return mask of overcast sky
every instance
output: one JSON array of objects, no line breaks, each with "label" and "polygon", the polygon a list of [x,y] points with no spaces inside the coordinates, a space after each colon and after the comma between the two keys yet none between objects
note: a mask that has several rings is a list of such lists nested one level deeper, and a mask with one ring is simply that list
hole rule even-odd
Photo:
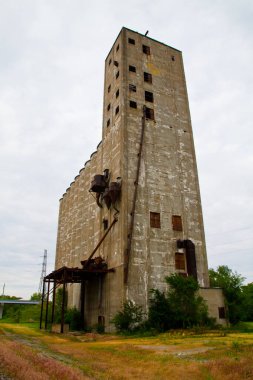
[{"label": "overcast sky", "polygon": [[198,167],[206,236],[209,267],[215,268],[219,265],[226,265],[246,277],[246,283],[253,281],[252,255],[253,211],[253,125],[253,4],[252,0],[176,0],[95,1],[78,0],[0,0],[0,148],[0,295],[5,282],[5,294],[29,298],[32,293],[38,291],[44,249],[48,250],[48,273],[53,270],[56,240],[59,199],[101,140],[103,92],[104,60],[123,25],[144,34],[149,29],[149,36],[183,51]]}]

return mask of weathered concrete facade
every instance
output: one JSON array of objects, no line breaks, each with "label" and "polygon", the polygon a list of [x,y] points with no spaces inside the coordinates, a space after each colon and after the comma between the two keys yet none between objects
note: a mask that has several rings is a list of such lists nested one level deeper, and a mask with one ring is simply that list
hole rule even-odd
[{"label": "weathered concrete facade", "polygon": [[[147,309],[148,305],[149,290],[153,288],[166,289],[165,276],[176,272],[195,275],[201,287],[209,287],[208,271],[202,213],[195,154],[186,86],[181,52],[173,48],[123,27],[105,61],[104,105],[102,141],[60,200],[60,206],[55,269],[63,266],[74,267],[81,267],[80,261],[87,259],[114,219],[116,213],[117,220],[98,250],[95,256],[101,256],[115,272],[109,273],[101,279],[95,278],[86,284],[85,297],[85,317],[88,325],[94,325],[102,318],[108,330],[110,320],[125,299],[130,299]],[[105,169],[109,169],[110,181],[121,181],[121,195],[114,206],[108,209],[101,197],[102,207],[98,207],[93,193],[89,192],[94,175],[103,173]],[[80,306],[80,285],[76,284],[68,288],[68,306]],[[138,183],[136,183],[138,167],[139,171]],[[131,234],[131,222],[134,228]]]}]

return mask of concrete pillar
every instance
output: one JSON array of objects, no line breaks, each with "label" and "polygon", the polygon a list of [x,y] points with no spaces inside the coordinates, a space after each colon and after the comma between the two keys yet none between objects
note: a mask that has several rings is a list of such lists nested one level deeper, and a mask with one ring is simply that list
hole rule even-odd
[{"label": "concrete pillar", "polygon": [[0,303],[0,319],[2,319],[3,311],[4,307],[4,303]]}]

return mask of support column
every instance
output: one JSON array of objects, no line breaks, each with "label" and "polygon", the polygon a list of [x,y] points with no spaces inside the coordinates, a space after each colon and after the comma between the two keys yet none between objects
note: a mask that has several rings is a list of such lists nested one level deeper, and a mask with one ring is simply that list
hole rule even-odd
[{"label": "support column", "polygon": [[42,298],[41,299],[41,307],[40,322],[40,330],[42,327],[43,311],[44,301],[45,284],[45,278],[43,281],[43,282]]}]

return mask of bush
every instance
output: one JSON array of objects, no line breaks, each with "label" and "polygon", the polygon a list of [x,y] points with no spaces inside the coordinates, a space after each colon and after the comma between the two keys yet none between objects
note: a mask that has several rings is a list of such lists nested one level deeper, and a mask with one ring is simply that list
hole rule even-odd
[{"label": "bush", "polygon": [[68,323],[69,325],[70,330],[75,331],[80,331],[82,328],[82,320],[80,311],[76,310],[78,309],[74,307],[75,308],[71,308],[67,309],[65,316],[65,323]]},{"label": "bush", "polygon": [[138,327],[141,323],[143,319],[143,312],[141,306],[139,306],[135,305],[132,301],[126,301],[123,305],[123,310],[119,311],[114,317],[111,321],[115,326],[117,330],[117,331],[122,332],[132,331],[138,328]]}]

